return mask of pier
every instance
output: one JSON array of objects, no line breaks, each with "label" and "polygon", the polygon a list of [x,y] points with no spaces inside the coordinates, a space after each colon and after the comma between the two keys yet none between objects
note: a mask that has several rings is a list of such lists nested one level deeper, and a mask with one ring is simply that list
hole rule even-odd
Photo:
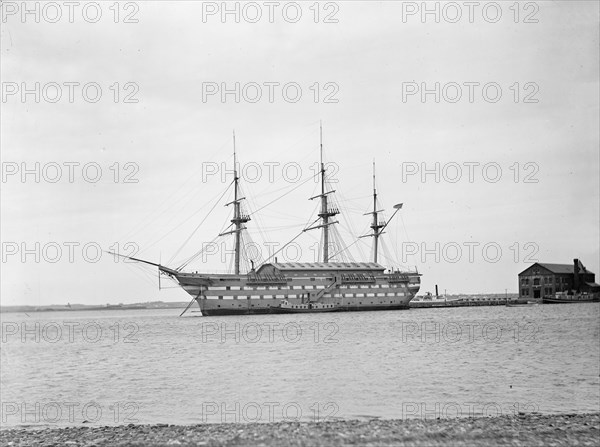
[{"label": "pier", "polygon": [[486,300],[478,299],[462,299],[458,300],[449,300],[445,301],[441,300],[423,301],[412,301],[408,304],[410,308],[439,308],[456,307],[479,306],[495,306],[516,305],[524,305],[528,304],[528,300],[508,299],[510,300],[502,299],[490,299]]}]

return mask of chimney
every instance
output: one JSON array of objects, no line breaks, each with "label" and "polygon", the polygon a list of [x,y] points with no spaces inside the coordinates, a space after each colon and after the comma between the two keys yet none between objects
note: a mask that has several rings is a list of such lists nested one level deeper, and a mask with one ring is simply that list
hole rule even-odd
[{"label": "chimney", "polygon": [[436,283],[435,287],[435,291],[436,299],[440,298],[439,297],[438,292],[438,286]]},{"label": "chimney", "polygon": [[577,293],[581,292],[580,291],[580,276],[579,272],[580,270],[579,266],[579,262],[578,258],[573,260],[574,264],[574,288]]}]

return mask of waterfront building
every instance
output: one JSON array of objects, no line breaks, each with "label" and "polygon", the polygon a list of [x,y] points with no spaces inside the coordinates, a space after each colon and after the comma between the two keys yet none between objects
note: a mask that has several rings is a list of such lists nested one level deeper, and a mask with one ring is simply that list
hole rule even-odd
[{"label": "waterfront building", "polygon": [[595,274],[585,268],[579,259],[574,259],[573,264],[535,263],[524,270],[518,275],[519,281],[519,298],[528,299],[537,299],[546,296],[553,296],[557,293],[565,293],[569,294],[582,293],[592,293],[600,291],[600,285],[595,283]]}]

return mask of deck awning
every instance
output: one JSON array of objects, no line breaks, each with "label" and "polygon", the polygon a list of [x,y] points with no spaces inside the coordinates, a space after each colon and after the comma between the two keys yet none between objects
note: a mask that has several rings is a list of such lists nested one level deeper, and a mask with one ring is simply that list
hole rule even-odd
[{"label": "deck awning", "polygon": [[353,270],[384,270],[386,268],[376,263],[366,262],[360,262],[342,263],[334,262],[324,263],[320,262],[310,263],[274,263],[271,265],[280,270]]}]

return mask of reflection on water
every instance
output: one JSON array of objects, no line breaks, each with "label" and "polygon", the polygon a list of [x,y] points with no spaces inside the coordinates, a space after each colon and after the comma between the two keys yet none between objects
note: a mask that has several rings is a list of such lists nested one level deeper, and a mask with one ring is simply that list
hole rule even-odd
[{"label": "reflection on water", "polygon": [[565,413],[597,411],[600,397],[599,318],[600,304],[594,303],[523,307],[476,307],[379,312],[223,317],[199,317],[194,313],[178,319],[178,310],[140,310],[124,311],[11,313],[2,315],[1,373],[2,426],[30,424],[60,425],[141,423],[264,422],[283,420],[324,420],[334,418],[425,418],[507,414],[517,412]]}]

